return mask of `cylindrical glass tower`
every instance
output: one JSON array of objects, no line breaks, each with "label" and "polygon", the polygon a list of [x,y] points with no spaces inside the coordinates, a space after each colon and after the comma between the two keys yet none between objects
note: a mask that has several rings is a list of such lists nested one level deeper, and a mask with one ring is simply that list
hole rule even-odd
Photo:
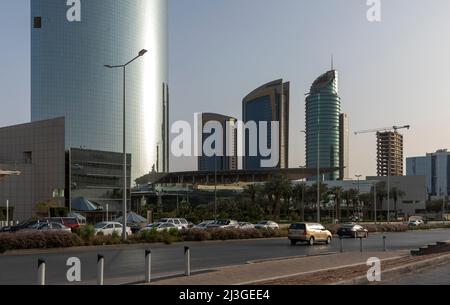
[{"label": "cylindrical glass tower", "polygon": [[[338,72],[333,69],[318,78],[313,84],[311,88],[310,93],[306,99],[306,164],[308,168],[317,168],[317,160],[319,155],[319,162],[320,168],[335,168],[339,167],[339,151],[340,147],[339,126],[339,117],[341,109],[341,101],[338,95]],[[339,177],[339,170],[330,174],[325,174],[325,180],[337,180]],[[311,181],[317,180],[317,177],[312,177]]]},{"label": "cylindrical glass tower", "polygon": [[160,171],[168,170],[168,84],[168,50],[167,23],[168,7],[167,0],[128,0],[112,1],[108,0],[80,1],[79,21],[70,21],[67,15],[74,12],[69,10],[76,4],[66,5],[67,1],[57,0],[32,0],[31,5],[32,31],[31,38],[32,69],[31,73],[32,107],[32,121],[61,117],[66,117],[66,148],[84,148],[105,151],[122,152],[122,71],[107,69],[104,65],[119,65],[124,64],[136,56],[140,50],[147,49],[148,53],[127,67],[126,98],[127,106],[127,152],[132,155],[132,179],[136,178],[148,173],[153,169]]}]

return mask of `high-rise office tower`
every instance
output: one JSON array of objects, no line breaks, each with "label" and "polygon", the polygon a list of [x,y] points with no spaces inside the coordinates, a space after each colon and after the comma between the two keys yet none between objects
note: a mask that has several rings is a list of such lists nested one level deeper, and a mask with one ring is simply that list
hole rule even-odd
[{"label": "high-rise office tower", "polygon": [[[260,122],[266,122],[268,126],[266,144],[270,147],[273,135],[278,137],[279,148],[276,148],[279,154],[279,163],[273,168],[288,168],[289,144],[289,118],[290,96],[290,83],[279,79],[261,86],[252,92],[243,99],[243,122],[246,124],[250,122],[255,122],[258,126],[258,136],[250,142],[248,129],[246,132],[245,139],[245,156],[243,159],[243,170],[249,170],[262,169],[261,162],[270,158],[261,155],[259,148],[256,156],[251,156],[251,150],[250,143],[255,143],[260,148],[260,136],[261,132],[260,127]],[[272,135],[271,130],[271,122],[279,122],[279,134]]]},{"label": "high-rise office tower", "polygon": [[433,153],[429,153],[421,157],[412,157],[406,159],[406,176],[425,176],[427,183],[427,189],[429,196],[432,196],[441,198],[444,196],[450,196],[450,151],[443,149]]},{"label": "high-rise office tower", "polygon": [[403,135],[397,132],[378,132],[377,135],[377,176],[403,176]]},{"label": "high-rise office tower", "polygon": [[[308,168],[317,168],[319,159],[319,168],[338,168],[340,164],[340,124],[341,100],[339,96],[338,77],[338,72],[335,70],[330,70],[315,80],[306,99],[306,164]],[[337,180],[339,177],[339,171],[324,175],[325,180]],[[312,177],[310,181],[316,181],[318,177]]]},{"label": "high-rise office tower", "polygon": [[[203,151],[203,155],[198,158],[198,171],[229,171],[238,169],[237,148],[237,130],[231,127],[230,123],[234,125],[237,121],[237,119],[232,117],[213,113],[202,113],[201,116],[202,138],[201,143],[204,144],[213,133],[217,136],[217,141],[213,141],[211,145],[214,152],[214,156],[207,156]],[[206,125],[212,132],[203,132]],[[207,125],[211,123],[211,127]]]},{"label": "high-rise office tower", "polygon": [[340,163],[340,172],[339,179],[342,180],[350,179],[349,170],[349,146],[350,148],[349,141],[349,118],[347,114],[341,113],[340,116],[340,125],[339,129],[340,137],[340,155],[339,159]]},{"label": "high-rise office tower", "polygon": [[36,121],[64,116],[66,124],[66,148],[82,148],[105,151],[122,152],[123,92],[122,82],[123,76],[122,71],[117,69],[107,69],[103,65],[119,65],[124,64],[136,56],[141,49],[149,50],[147,54],[127,67],[126,76],[126,116],[127,128],[126,139],[127,153],[131,154],[133,179],[150,172],[152,168],[160,172],[168,170],[169,148],[167,127],[169,110],[168,65],[168,42],[167,25],[168,5],[167,0],[127,0],[115,1],[103,0],[70,2],[58,0],[32,0],[31,5],[32,28],[31,33],[31,110],[32,121]]}]

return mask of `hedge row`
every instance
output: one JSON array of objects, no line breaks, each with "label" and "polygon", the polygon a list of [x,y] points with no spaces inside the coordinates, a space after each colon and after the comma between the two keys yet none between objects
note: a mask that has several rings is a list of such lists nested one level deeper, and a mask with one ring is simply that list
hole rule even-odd
[{"label": "hedge row", "polygon": [[77,235],[67,232],[47,231],[49,232],[20,232],[12,234],[10,233],[0,233],[0,254],[8,250],[25,249],[37,249],[62,248],[78,246],[83,244],[82,240]]},{"label": "hedge row", "polygon": [[[79,231],[75,234],[64,232],[50,232],[4,233],[0,234],[0,253],[10,250],[29,249],[62,248],[78,246],[87,246],[110,245],[123,243],[118,233],[111,236],[98,235],[94,235],[89,227]],[[221,240],[251,239],[281,237],[287,236],[286,230],[260,230],[216,229],[211,231],[191,229],[182,231],[174,230],[159,232],[153,230],[143,231],[133,235],[129,236],[127,243],[131,244],[144,243],[163,243],[170,244],[175,242],[192,241]]]}]

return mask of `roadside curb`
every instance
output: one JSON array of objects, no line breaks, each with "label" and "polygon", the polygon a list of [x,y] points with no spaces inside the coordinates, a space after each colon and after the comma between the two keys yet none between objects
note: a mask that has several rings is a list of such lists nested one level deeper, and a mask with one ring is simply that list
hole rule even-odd
[{"label": "roadside curb", "polygon": [[[417,270],[423,268],[428,267],[442,263],[450,260],[450,254],[445,254],[440,256],[409,264],[382,271],[382,277],[383,279],[395,276]],[[363,285],[378,284],[376,283],[371,283],[367,281],[367,276],[361,276],[348,280],[340,281],[329,285]]]},{"label": "roadside curb", "polygon": [[[261,279],[256,281],[252,281],[239,283],[234,285],[240,286],[247,285],[257,285],[260,283],[262,283],[270,281],[274,281],[288,278],[312,274],[325,271],[339,270],[340,269],[355,267],[360,266],[365,264],[363,263],[355,263],[357,264],[353,264],[335,267],[331,268],[321,269],[304,272],[293,274],[278,276],[269,278]],[[383,261],[387,261],[399,259],[406,257],[404,256],[394,256],[396,257],[392,257],[381,260]],[[367,281],[367,277],[364,277],[366,280]]]}]

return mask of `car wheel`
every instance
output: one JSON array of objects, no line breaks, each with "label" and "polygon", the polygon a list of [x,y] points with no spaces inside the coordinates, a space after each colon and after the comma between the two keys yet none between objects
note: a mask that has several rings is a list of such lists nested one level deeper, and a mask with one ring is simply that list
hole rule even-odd
[{"label": "car wheel", "polygon": [[310,246],[314,246],[315,241],[314,237],[310,237],[310,239],[308,241],[308,245]]},{"label": "car wheel", "polygon": [[332,240],[330,236],[328,236],[326,242],[327,245],[331,244],[331,240]]},{"label": "car wheel", "polygon": [[297,241],[296,240],[292,240],[291,241],[290,240],[291,246],[295,246],[297,243]]}]

